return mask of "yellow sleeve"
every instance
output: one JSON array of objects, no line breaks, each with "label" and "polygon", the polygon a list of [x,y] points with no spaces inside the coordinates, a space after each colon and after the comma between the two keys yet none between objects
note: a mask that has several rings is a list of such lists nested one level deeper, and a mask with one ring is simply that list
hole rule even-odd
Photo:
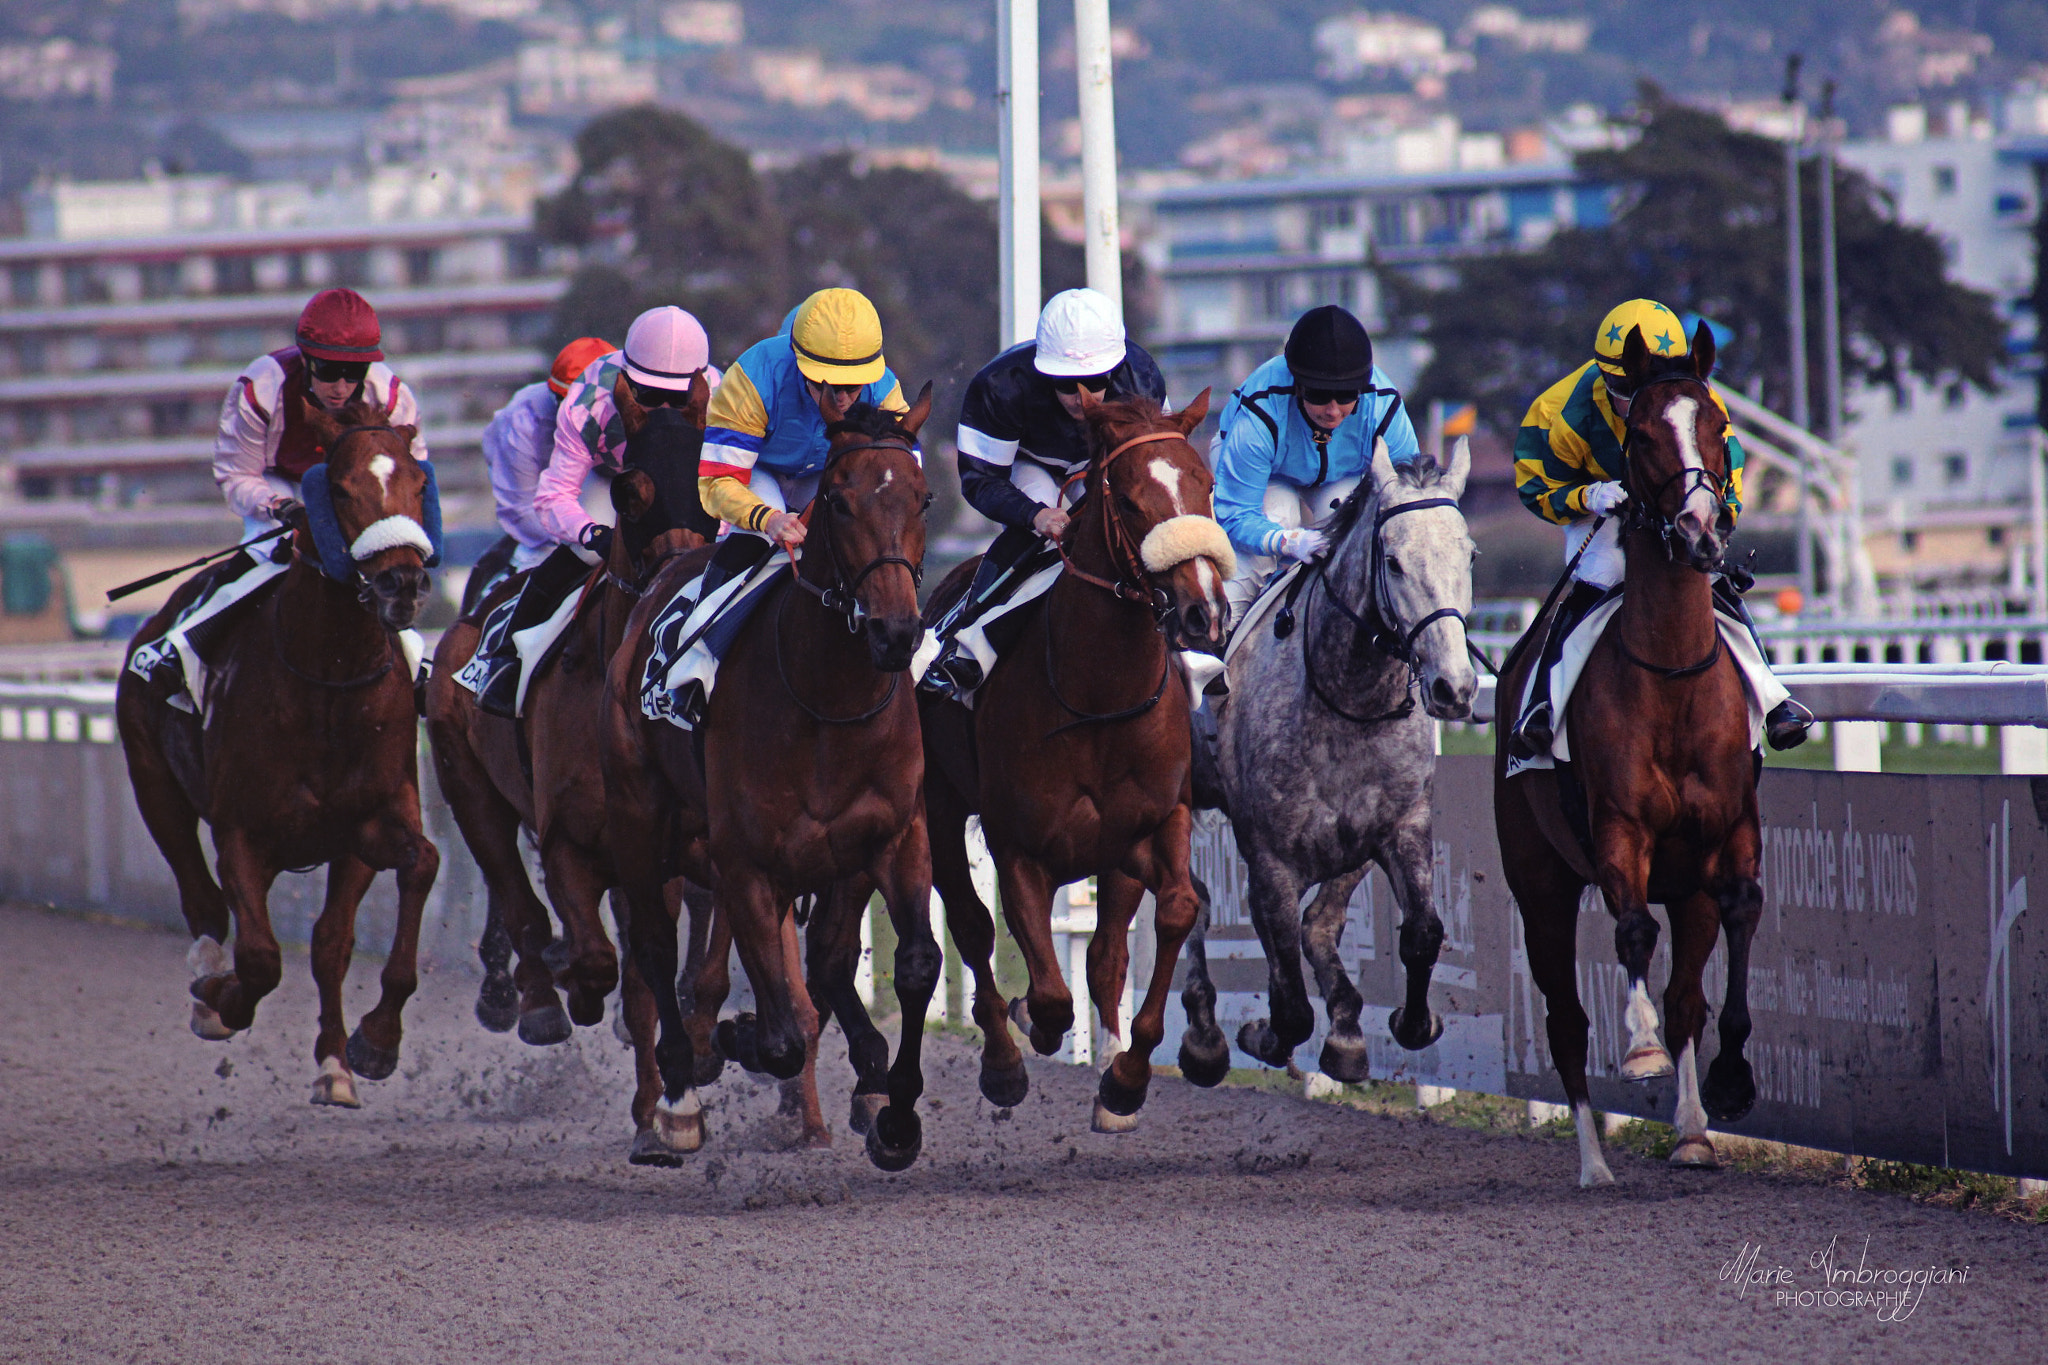
[{"label": "yellow sleeve", "polygon": [[897,381],[888,394],[884,397],[879,406],[883,411],[904,412],[908,411],[908,405],[903,395],[901,383]]},{"label": "yellow sleeve", "polygon": [[752,493],[746,481],[728,474],[701,476],[698,481],[699,501],[709,513],[742,529],[758,532],[762,531],[768,518],[775,510]]}]

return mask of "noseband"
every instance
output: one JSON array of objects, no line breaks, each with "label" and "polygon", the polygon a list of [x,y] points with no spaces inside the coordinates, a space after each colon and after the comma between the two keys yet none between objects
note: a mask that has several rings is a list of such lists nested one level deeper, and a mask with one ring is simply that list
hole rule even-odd
[{"label": "noseband", "polygon": [[[858,633],[867,615],[857,599],[858,590],[867,577],[884,567],[894,565],[904,567],[911,576],[914,588],[922,588],[921,566],[900,555],[877,556],[849,578],[835,540],[830,534],[828,517],[822,537],[832,575],[832,581],[821,588],[800,576],[792,556],[792,573],[798,587],[814,596],[826,609],[844,617],[849,633]],[[898,442],[876,442],[841,448],[830,455],[826,470],[847,454],[870,450],[891,450],[914,455],[911,446]],[[817,502],[815,497],[801,517],[807,527],[812,524]]]}]

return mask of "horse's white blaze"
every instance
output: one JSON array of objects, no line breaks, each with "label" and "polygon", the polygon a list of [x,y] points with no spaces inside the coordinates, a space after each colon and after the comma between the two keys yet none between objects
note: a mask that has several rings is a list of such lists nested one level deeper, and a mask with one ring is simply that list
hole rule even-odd
[{"label": "horse's white blaze", "polygon": [[1153,458],[1147,466],[1154,480],[1159,483],[1169,496],[1176,515],[1185,515],[1188,511],[1181,488],[1181,472],[1171,461],[1164,458]]},{"label": "horse's white blaze", "polygon": [[1673,1123],[1683,1138],[1705,1138],[1708,1120],[1701,1100],[1695,1048],[1691,1041],[1687,1041],[1681,1052],[1677,1066],[1678,1093]]},{"label": "horse's white blaze", "polygon": [[[1688,469],[1705,469],[1697,438],[1698,400],[1688,396],[1675,399],[1666,410],[1666,415],[1672,426],[1677,439],[1683,466]],[[1694,513],[1707,525],[1713,525],[1715,502],[1712,492],[1696,482],[1688,491],[1684,503],[1684,510]]]},{"label": "horse's white blaze", "polygon": [[1601,1148],[1598,1120],[1588,1101],[1582,1101],[1574,1106],[1574,1122],[1581,1164],[1580,1185],[1584,1188],[1615,1183],[1614,1178],[1604,1159]]},{"label": "horse's white blaze", "polygon": [[372,457],[367,466],[369,471],[377,480],[384,497],[389,498],[389,481],[396,468],[395,463],[389,455],[379,454]]},{"label": "horse's white blaze", "polygon": [[882,488],[888,488],[893,481],[893,469],[885,469],[879,486]]},{"label": "horse's white blaze", "polygon": [[1205,556],[1195,560],[1197,580],[1201,588],[1205,604],[1215,619],[1220,622],[1224,619],[1222,612],[1226,610],[1222,593],[1222,581],[1215,571],[1213,562]]}]

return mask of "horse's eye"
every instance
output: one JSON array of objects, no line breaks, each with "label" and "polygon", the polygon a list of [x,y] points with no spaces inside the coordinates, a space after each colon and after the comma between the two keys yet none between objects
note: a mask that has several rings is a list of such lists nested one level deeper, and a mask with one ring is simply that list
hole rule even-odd
[{"label": "horse's eye", "polygon": [[844,516],[850,514],[850,505],[843,494],[836,490],[826,495],[827,508],[836,515]]},{"label": "horse's eye", "polygon": [[934,494],[928,492],[923,498],[920,509],[921,513],[928,512],[934,501]]},{"label": "horse's eye", "polygon": [[1135,501],[1126,495],[1119,493],[1117,496],[1118,504],[1123,511],[1133,516],[1140,515],[1140,510]]},{"label": "horse's eye", "polygon": [[1390,573],[1395,576],[1405,576],[1405,570],[1397,557],[1389,556],[1386,562]]}]

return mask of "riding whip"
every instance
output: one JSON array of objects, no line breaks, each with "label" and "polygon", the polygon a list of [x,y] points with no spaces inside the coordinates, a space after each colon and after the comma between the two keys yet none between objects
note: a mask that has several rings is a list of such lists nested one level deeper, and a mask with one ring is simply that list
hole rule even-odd
[{"label": "riding whip", "polygon": [[189,562],[122,585],[107,592],[106,598],[111,603],[141,590],[244,550],[274,540],[291,533],[294,527],[286,525],[229,548],[206,555]]}]

